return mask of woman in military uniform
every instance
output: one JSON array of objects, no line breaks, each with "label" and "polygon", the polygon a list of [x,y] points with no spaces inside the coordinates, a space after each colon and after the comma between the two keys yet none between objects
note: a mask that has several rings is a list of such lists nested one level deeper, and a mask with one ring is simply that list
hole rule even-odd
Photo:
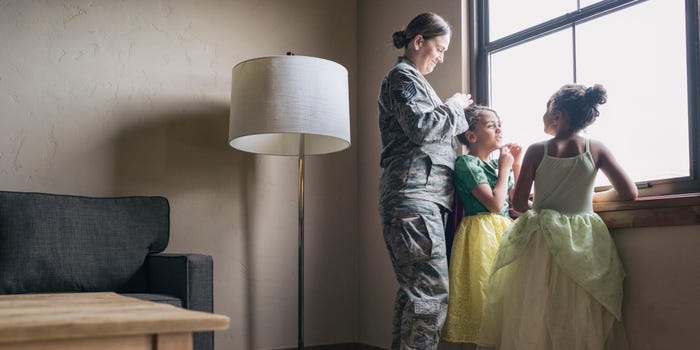
[{"label": "woman in military uniform", "polygon": [[452,206],[453,183],[452,177],[455,158],[454,136],[465,132],[468,127],[463,111],[472,103],[470,94],[456,93],[443,103],[424,76],[432,72],[438,63],[442,63],[450,42],[452,28],[443,18],[433,13],[424,13],[415,17],[406,28],[393,34],[393,45],[405,52],[383,79],[378,100],[379,121],[382,143],[381,166],[383,170],[379,191],[379,206],[383,224],[383,235],[399,285],[396,298],[392,339],[392,349],[436,349],[439,342],[439,334],[447,311],[448,279],[443,213]]}]

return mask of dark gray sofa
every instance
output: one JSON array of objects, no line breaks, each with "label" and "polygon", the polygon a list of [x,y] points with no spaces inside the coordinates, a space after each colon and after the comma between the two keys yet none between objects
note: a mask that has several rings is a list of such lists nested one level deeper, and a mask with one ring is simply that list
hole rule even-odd
[{"label": "dark gray sofa", "polygon": [[[213,312],[213,262],[211,256],[198,254],[163,254],[169,239],[169,204],[167,198],[156,196],[142,196],[103,198],[24,192],[0,191],[0,294],[80,292],[98,292],[111,291],[148,300],[167,303],[193,310]],[[213,332],[194,333],[194,350],[213,350]]]}]

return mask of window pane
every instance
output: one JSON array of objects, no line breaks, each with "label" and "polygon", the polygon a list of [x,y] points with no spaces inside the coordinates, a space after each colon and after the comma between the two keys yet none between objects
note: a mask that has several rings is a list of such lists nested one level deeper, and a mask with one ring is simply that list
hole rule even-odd
[{"label": "window pane", "polygon": [[491,0],[488,2],[489,20],[489,40],[492,41],[554,18],[558,17],[570,12],[576,11],[577,7],[577,0],[535,0],[525,1],[503,0]]},{"label": "window pane", "polygon": [[503,122],[504,141],[518,143],[524,148],[535,142],[550,138],[543,131],[542,117],[546,109],[546,104],[549,98],[560,86],[573,80],[572,43],[572,34],[570,28],[491,55],[491,105],[499,114]]},{"label": "window pane", "polygon": [[[635,181],[689,176],[689,157],[687,93],[687,79],[685,48],[684,5],[682,1],[652,0],[577,26],[577,77],[579,82],[588,86],[596,82],[604,85],[608,91],[608,102],[600,108],[601,116],[588,130],[590,137],[602,140],[613,152],[618,160]],[[598,184],[607,183],[600,177]]]}]

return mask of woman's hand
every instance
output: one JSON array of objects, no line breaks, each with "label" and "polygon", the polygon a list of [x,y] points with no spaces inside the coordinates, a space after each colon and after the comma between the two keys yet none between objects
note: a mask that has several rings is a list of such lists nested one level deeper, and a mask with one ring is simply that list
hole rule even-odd
[{"label": "woman's hand", "polygon": [[474,103],[473,102],[473,101],[470,94],[456,93],[446,100],[446,102],[453,101],[457,102],[462,109],[466,109],[467,108]]}]

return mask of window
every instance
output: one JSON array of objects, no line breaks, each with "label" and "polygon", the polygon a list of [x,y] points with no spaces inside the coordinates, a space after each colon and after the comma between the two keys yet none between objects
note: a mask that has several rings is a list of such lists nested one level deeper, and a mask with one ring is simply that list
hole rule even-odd
[{"label": "window", "polygon": [[[698,114],[698,5],[696,0],[606,0],[540,0],[522,1],[500,0],[479,0],[472,2],[472,23],[476,24],[472,39],[477,64],[472,65],[472,88],[478,103],[491,105],[502,116],[505,138],[525,146],[547,138],[542,129],[542,119],[548,98],[562,85],[573,82],[589,86],[595,83],[601,83],[608,91],[608,102],[600,107],[601,116],[586,132],[589,136],[603,141],[614,153],[619,161],[638,185],[641,196],[700,192],[700,118]],[[600,173],[596,185],[603,188],[608,185],[604,176]]]}]

